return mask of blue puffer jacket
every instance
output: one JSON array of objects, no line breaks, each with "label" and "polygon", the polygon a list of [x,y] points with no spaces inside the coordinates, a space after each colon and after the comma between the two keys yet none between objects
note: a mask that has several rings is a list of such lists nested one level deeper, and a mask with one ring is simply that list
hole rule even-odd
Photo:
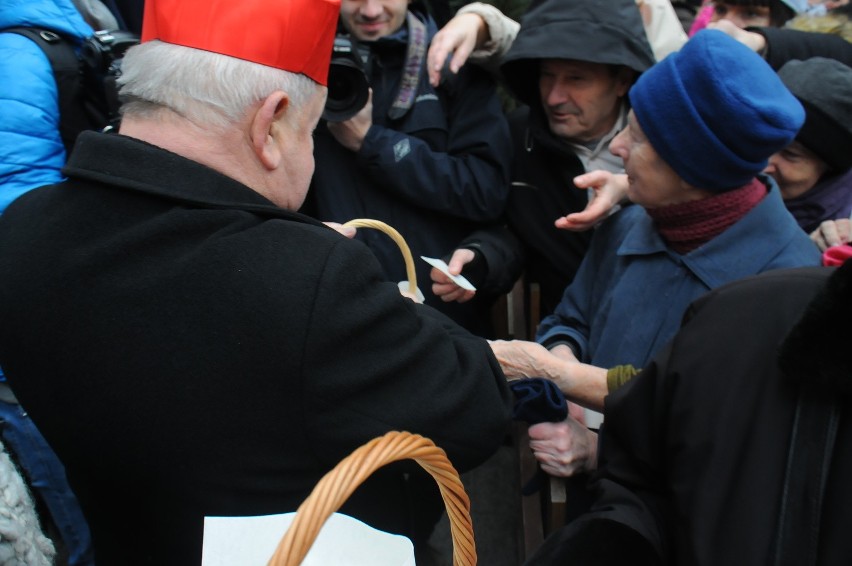
[{"label": "blue puffer jacket", "polygon": [[[10,202],[26,191],[62,180],[60,170],[67,158],[59,133],[59,118],[57,89],[49,61],[38,45],[23,36],[0,32],[0,215]],[[70,0],[0,0],[0,29],[21,26],[46,28],[81,41],[94,33]]]}]

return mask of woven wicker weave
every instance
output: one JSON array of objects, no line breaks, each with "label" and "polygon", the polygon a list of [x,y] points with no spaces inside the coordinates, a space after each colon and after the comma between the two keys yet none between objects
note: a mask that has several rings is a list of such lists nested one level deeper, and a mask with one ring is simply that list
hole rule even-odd
[{"label": "woven wicker weave", "polygon": [[427,438],[407,432],[392,431],[375,439],[357,449],[320,480],[312,492],[299,508],[293,521],[269,562],[269,566],[298,566],[306,556],[324,523],[374,471],[386,464],[405,459],[413,459],[425,469],[438,483],[449,516],[453,545],[453,566],[475,566],[477,559],[468,498],[457,472],[447,458],[445,452]]},{"label": "woven wicker weave", "polygon": [[358,228],[370,228],[379,230],[390,236],[400,249],[404,258],[409,286],[409,291],[413,296],[417,296],[417,288],[416,275],[413,258],[409,248],[404,239],[396,229],[381,221],[370,219],[353,219],[342,225]]}]

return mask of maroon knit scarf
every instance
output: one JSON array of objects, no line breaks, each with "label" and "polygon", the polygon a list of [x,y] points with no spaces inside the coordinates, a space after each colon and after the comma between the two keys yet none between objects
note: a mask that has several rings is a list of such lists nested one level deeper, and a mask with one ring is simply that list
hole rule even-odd
[{"label": "maroon knit scarf", "polygon": [[708,198],[658,208],[646,209],[653,220],[657,229],[670,248],[680,254],[686,254],[711,240],[746,215],[767,193],[767,187],[757,179],[753,179],[751,183],[739,188],[721,193]]}]

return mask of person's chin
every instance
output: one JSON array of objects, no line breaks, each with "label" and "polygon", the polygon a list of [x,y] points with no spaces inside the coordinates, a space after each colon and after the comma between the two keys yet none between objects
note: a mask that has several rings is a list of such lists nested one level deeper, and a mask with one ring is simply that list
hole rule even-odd
[{"label": "person's chin", "polygon": [[570,121],[563,119],[550,119],[549,124],[551,132],[557,136],[563,138],[575,138],[577,128]]},{"label": "person's chin", "polygon": [[359,40],[366,41],[374,41],[386,35],[387,26],[384,24],[379,25],[359,26],[357,28],[357,35]]}]

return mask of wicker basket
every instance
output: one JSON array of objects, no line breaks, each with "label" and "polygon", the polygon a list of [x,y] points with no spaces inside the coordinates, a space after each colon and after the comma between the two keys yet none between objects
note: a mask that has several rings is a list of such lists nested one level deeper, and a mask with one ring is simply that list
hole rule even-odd
[{"label": "wicker basket", "polygon": [[408,290],[411,295],[417,296],[418,289],[417,288],[416,275],[413,258],[410,250],[404,239],[396,229],[381,221],[370,219],[353,219],[342,225],[358,228],[370,228],[379,230],[390,236],[400,249],[404,259],[409,286]]},{"label": "wicker basket", "polygon": [[449,516],[453,545],[453,566],[475,566],[477,559],[468,498],[457,472],[447,458],[445,452],[427,438],[407,432],[392,431],[375,439],[357,449],[320,480],[306,500],[300,506],[292,523],[269,562],[269,566],[298,566],[306,556],[324,523],[332,513],[338,510],[359,485],[376,470],[386,464],[405,459],[414,459],[437,481]]}]

